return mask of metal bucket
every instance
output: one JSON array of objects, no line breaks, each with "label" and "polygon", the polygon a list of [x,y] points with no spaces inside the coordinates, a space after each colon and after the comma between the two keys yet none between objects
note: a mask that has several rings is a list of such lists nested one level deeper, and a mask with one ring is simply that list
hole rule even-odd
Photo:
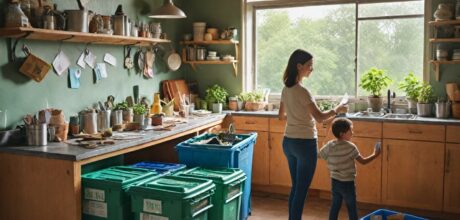
[{"label": "metal bucket", "polygon": [[106,111],[101,111],[98,113],[98,117],[97,122],[98,122],[97,127],[98,128],[97,130],[101,132],[109,128],[110,128],[111,110],[104,110]]},{"label": "metal bucket", "polygon": [[83,119],[84,123],[84,127],[83,131],[88,134],[93,134],[97,133],[97,113],[93,112],[89,113],[85,113]]},{"label": "metal bucket", "polygon": [[417,103],[417,115],[420,116],[425,117],[429,117],[433,115],[432,110],[433,106],[430,102],[430,104],[427,104]]},{"label": "metal bucket", "polygon": [[66,26],[68,31],[81,32],[87,33],[89,28],[88,14],[88,10],[65,10],[67,24]]},{"label": "metal bucket", "polygon": [[27,144],[31,146],[46,146],[47,144],[47,124],[43,123],[44,124],[34,125],[28,125],[26,126]]},{"label": "metal bucket", "polygon": [[114,110],[111,114],[111,126],[118,125],[124,124],[123,123],[123,110]]},{"label": "metal bucket", "polygon": [[450,102],[438,102],[440,103],[435,103],[436,109],[436,118],[448,118],[450,116],[450,112],[451,106]]}]

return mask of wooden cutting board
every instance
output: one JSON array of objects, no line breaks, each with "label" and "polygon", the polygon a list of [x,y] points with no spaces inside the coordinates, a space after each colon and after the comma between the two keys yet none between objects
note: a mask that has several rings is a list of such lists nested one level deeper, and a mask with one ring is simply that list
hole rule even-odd
[{"label": "wooden cutting board", "polygon": [[163,87],[163,94],[171,100],[173,98],[175,99],[174,106],[174,110],[178,112],[179,108],[182,98],[183,95],[189,96],[190,92],[185,80],[166,80],[162,82],[163,84],[162,89]]}]

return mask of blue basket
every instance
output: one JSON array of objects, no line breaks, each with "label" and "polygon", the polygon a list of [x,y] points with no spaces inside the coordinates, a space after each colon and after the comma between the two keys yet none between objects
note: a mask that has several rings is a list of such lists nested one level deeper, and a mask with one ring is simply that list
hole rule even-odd
[{"label": "blue basket", "polygon": [[215,146],[190,144],[200,139],[212,137],[210,134],[204,134],[188,140],[181,143],[176,146],[180,163],[186,164],[189,167],[195,167],[197,166],[206,167],[240,168],[247,175],[247,180],[244,185],[240,216],[240,220],[245,220],[248,218],[250,211],[250,197],[251,187],[252,165],[252,161],[255,141],[257,137],[257,133],[251,133],[249,134],[243,134],[239,135],[243,140],[229,147],[221,148]]},{"label": "blue basket", "polygon": [[186,168],[186,165],[184,164],[169,163],[159,162],[141,162],[137,163],[130,166],[147,169],[156,171],[156,172],[161,174],[169,172],[170,173],[174,173],[174,172],[182,170]]},{"label": "blue basket", "polygon": [[[400,213],[400,212],[393,211],[384,209],[379,209],[361,218],[360,220],[371,220],[371,216],[374,215],[378,215],[382,216],[382,220],[386,220],[387,218],[387,216]],[[402,213],[404,216],[404,220],[427,220],[427,219],[411,215],[403,213]]]}]

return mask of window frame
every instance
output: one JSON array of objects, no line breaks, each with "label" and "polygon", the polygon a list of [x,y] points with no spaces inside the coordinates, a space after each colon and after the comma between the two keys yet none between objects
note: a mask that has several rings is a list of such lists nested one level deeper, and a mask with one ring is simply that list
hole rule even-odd
[{"label": "window frame", "polygon": [[[430,78],[430,71],[428,59],[429,57],[429,45],[427,41],[428,32],[427,24],[430,19],[430,16],[424,16],[431,13],[431,0],[424,0],[424,14],[399,15],[387,16],[365,17],[359,18],[359,5],[375,3],[407,2],[414,1],[422,1],[420,0],[246,0],[244,5],[245,11],[243,21],[244,22],[243,26],[245,30],[244,37],[244,51],[246,59],[243,63],[243,91],[252,91],[257,87],[256,66],[256,59],[255,52],[257,44],[256,39],[256,26],[257,20],[256,13],[259,10],[274,9],[296,7],[342,4],[355,4],[355,60],[354,64],[355,86],[355,94],[351,95],[358,98],[358,86],[359,82],[358,75],[358,59],[357,61],[358,53],[359,21],[372,20],[393,19],[424,18],[424,33],[423,72],[423,82],[429,82]],[[272,93],[270,96],[270,100],[278,101],[280,98],[280,93]],[[321,99],[325,99],[336,98],[336,96],[330,95],[326,96],[317,96]]]}]

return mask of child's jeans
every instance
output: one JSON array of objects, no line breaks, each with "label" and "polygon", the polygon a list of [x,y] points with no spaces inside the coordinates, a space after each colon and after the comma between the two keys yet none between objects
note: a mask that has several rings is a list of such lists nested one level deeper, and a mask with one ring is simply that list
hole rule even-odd
[{"label": "child's jeans", "polygon": [[290,174],[291,174],[292,188],[289,197],[289,220],[299,220],[301,219],[305,201],[316,167],[317,159],[317,139],[299,139],[284,137],[283,142],[283,150],[288,162]]},{"label": "child's jeans", "polygon": [[340,209],[342,204],[342,200],[344,200],[347,206],[349,219],[352,220],[358,220],[356,202],[355,181],[341,181],[331,178],[332,182],[332,204],[329,215],[329,220],[337,220]]}]

